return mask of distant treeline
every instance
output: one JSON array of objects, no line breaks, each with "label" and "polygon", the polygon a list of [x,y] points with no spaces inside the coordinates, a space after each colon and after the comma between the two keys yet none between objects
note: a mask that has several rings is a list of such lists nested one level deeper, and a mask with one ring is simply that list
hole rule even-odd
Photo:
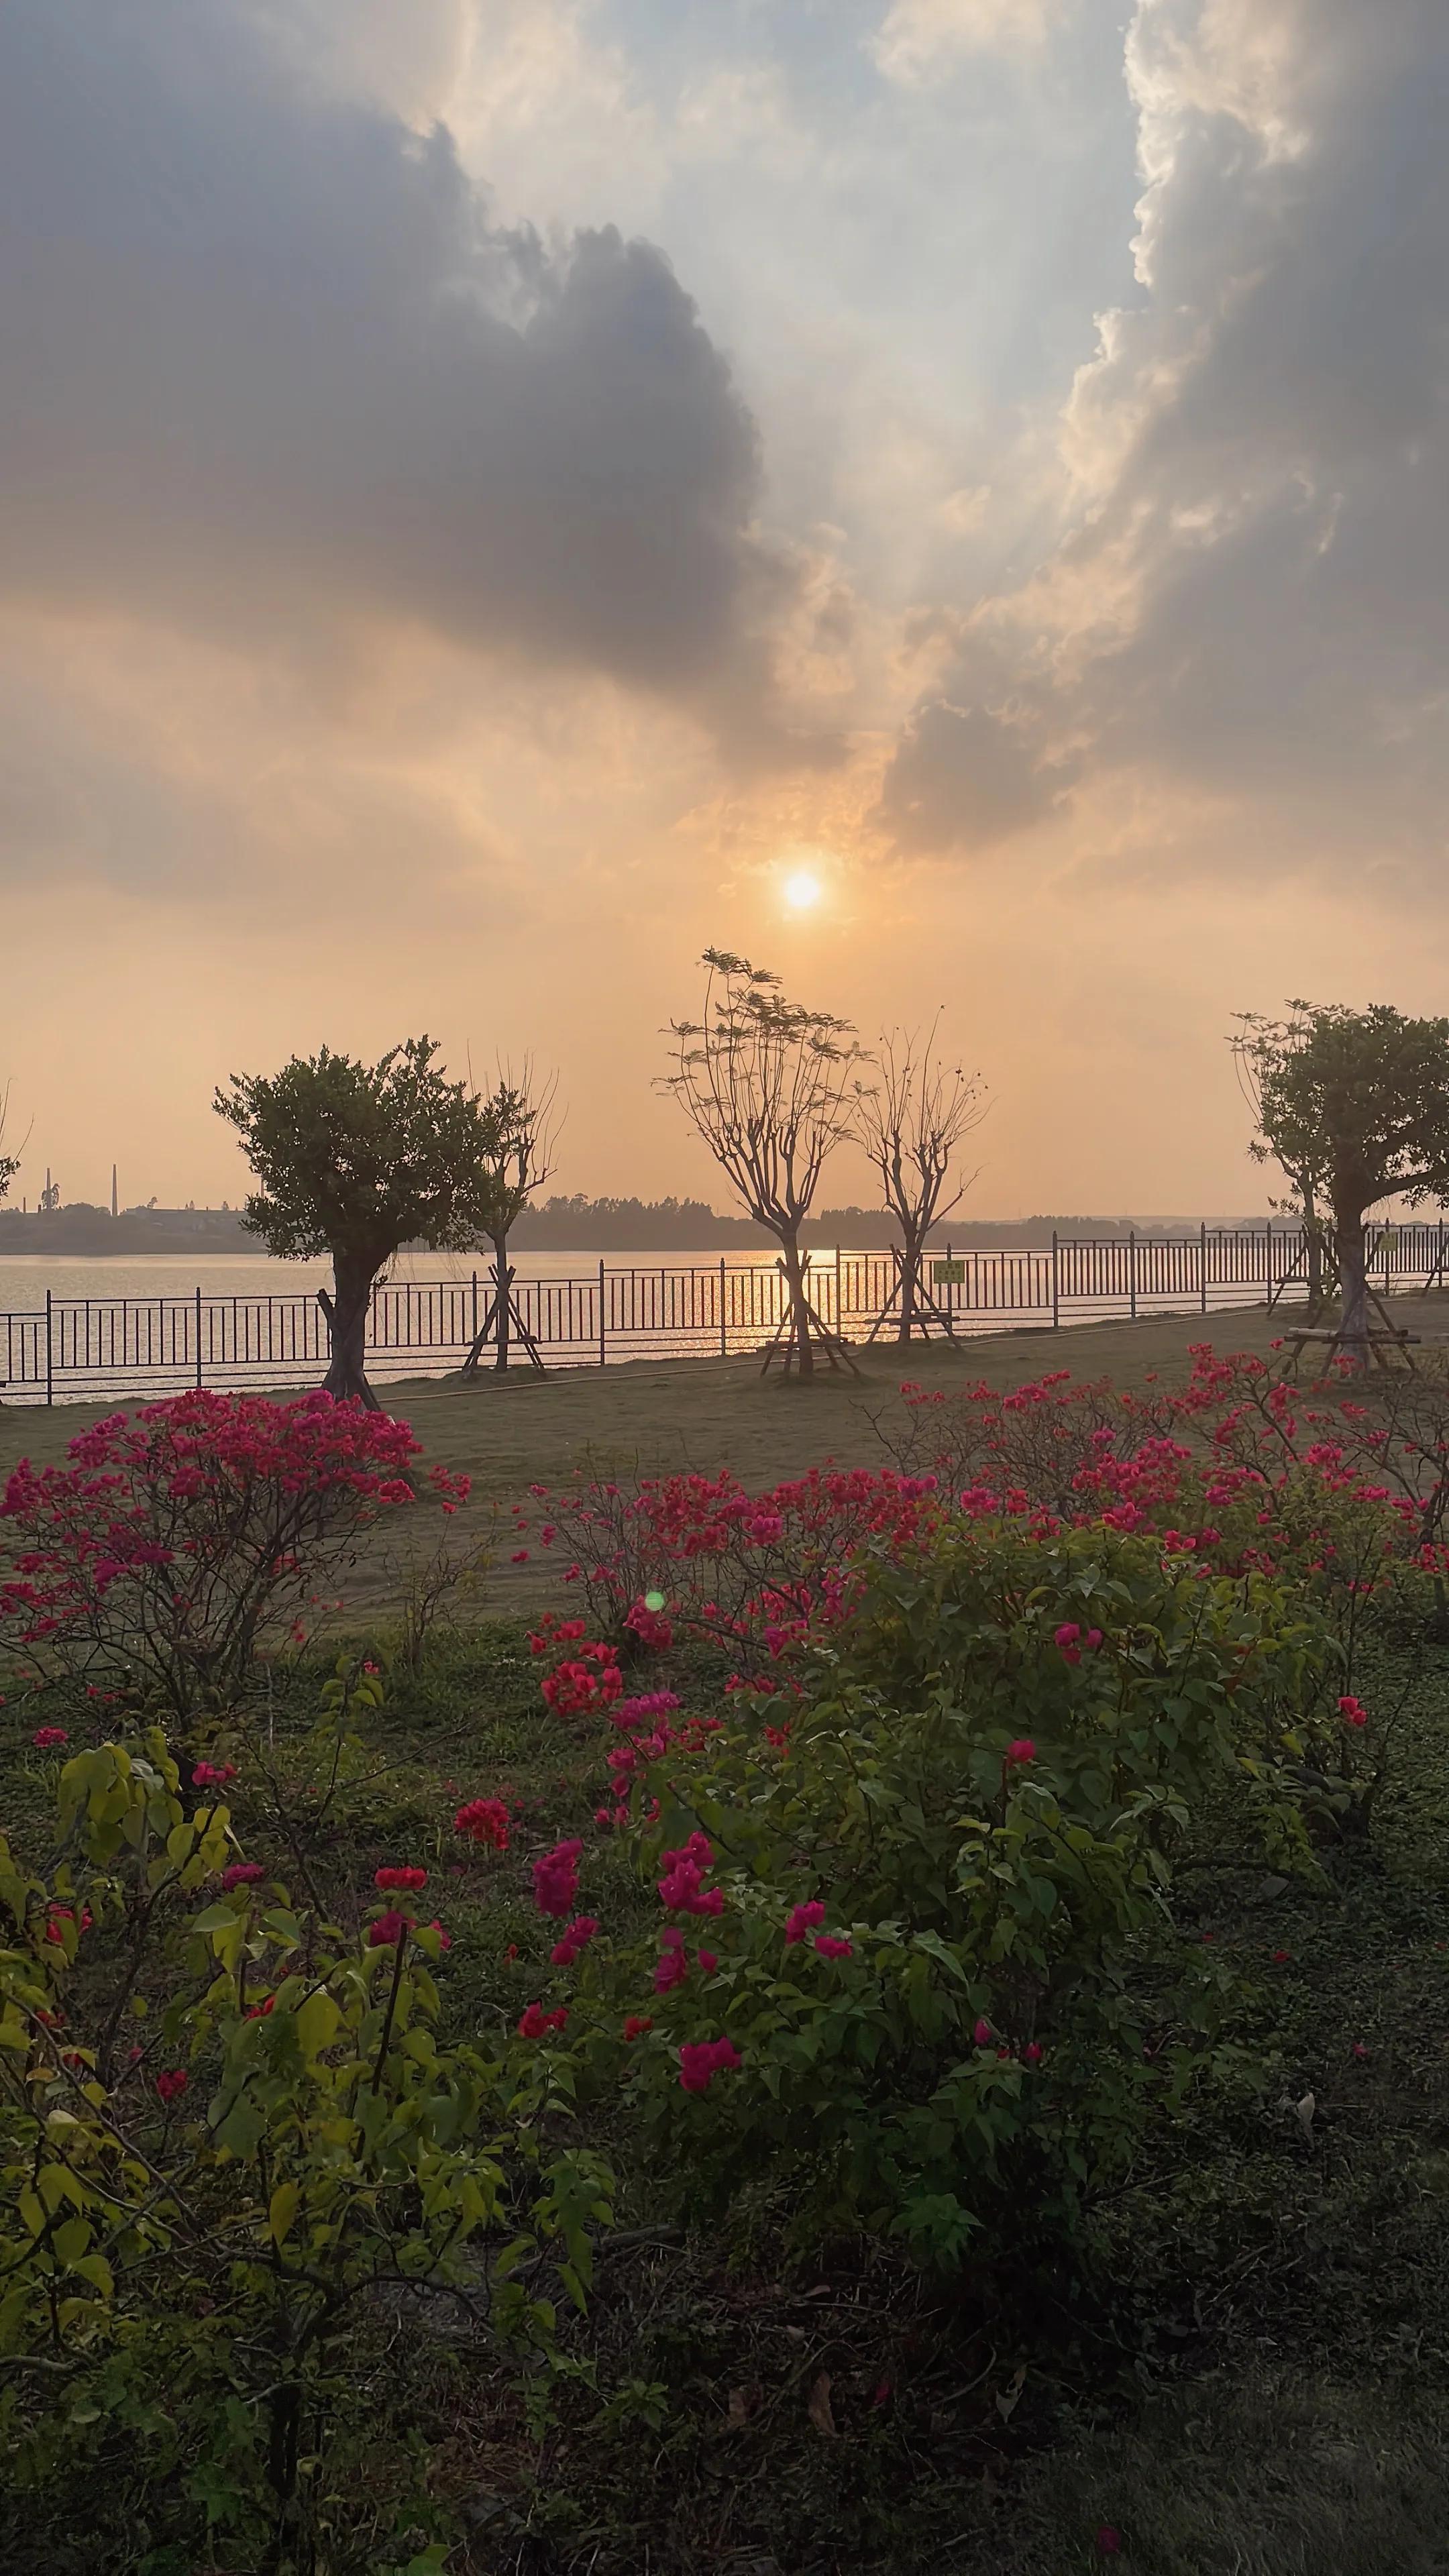
[{"label": "distant treeline", "polygon": [[[520,1217],[513,1238],[520,1250],[692,1250],[767,1249],[773,1240],[765,1228],[745,1218],[718,1214],[705,1203],[687,1199],[592,1198],[556,1196]],[[932,1232],[930,1241],[970,1249],[1049,1245],[1054,1230],[1063,1236],[1113,1238],[1148,1229],[1143,1220],[1045,1215],[1007,1220],[987,1220],[960,1215],[943,1220]],[[802,1239],[814,1248],[882,1249],[899,1239],[899,1230],[885,1212],[851,1207],[825,1209],[802,1228]],[[1196,1235],[1198,1225],[1181,1220],[1152,1223],[1152,1232]],[[1261,1224],[1261,1218],[1240,1222]]]},{"label": "distant treeline", "polygon": [[[689,1199],[592,1198],[581,1195],[553,1197],[520,1217],[511,1236],[517,1252],[682,1253],[769,1250],[773,1240],[764,1228],[745,1218],[717,1213],[706,1203]],[[41,1215],[0,1208],[0,1254],[42,1253],[75,1258],[145,1254],[260,1253],[262,1245],[242,1227],[238,1210],[144,1208],[124,1211],[114,1219],[105,1208],[78,1203]],[[1124,1238],[1131,1232],[1195,1236],[1198,1224],[1185,1220],[1041,1215],[1007,1220],[989,1220],[957,1214],[935,1227],[930,1242],[968,1250],[1049,1245],[1054,1231],[1064,1238]],[[825,1209],[802,1228],[802,1240],[814,1249],[878,1249],[898,1240],[898,1231],[883,1211],[847,1207]],[[1260,1216],[1233,1221],[1261,1228]]]}]

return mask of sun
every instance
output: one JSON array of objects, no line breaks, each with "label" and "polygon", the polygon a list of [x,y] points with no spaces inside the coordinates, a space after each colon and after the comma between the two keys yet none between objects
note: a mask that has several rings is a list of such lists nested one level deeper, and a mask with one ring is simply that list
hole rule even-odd
[{"label": "sun", "polygon": [[804,912],[813,908],[822,900],[823,888],[820,878],[809,871],[794,871],[784,879],[782,890],[784,902],[791,911]]}]

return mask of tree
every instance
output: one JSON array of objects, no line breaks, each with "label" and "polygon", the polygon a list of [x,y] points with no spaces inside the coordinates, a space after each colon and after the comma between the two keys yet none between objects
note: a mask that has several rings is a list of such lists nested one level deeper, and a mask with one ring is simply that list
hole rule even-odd
[{"label": "tree", "polygon": [[814,1343],[822,1331],[808,1296],[798,1237],[829,1153],[854,1132],[858,1067],[866,1058],[848,1021],[786,1001],[774,974],[726,951],[709,949],[701,960],[707,979],[701,1022],[670,1023],[676,1067],[660,1084],[678,1099],[749,1214],[780,1242],[790,1308],[784,1361],[806,1379],[814,1373]]},{"label": "tree", "polygon": [[325,1391],[379,1409],[365,1376],[366,1327],[376,1280],[405,1243],[421,1241],[434,1249],[465,1249],[478,1234],[478,1176],[487,1139],[477,1099],[435,1065],[436,1042],[422,1035],[393,1048],[373,1067],[323,1048],[314,1059],[293,1058],[273,1077],[232,1075],[229,1093],[218,1089],[213,1106],[237,1131],[262,1188],[247,1198],[240,1221],[281,1258],[331,1256],[335,1294],[318,1293],[333,1336]]},{"label": "tree", "polygon": [[486,1134],[475,1179],[479,1236],[491,1244],[494,1257],[494,1287],[487,1317],[464,1363],[464,1374],[476,1371],[483,1347],[491,1337],[496,1342],[495,1370],[508,1370],[511,1328],[515,1321],[537,1369],[543,1366],[514,1303],[507,1242],[513,1226],[538,1189],[552,1176],[559,1122],[554,1115],[558,1076],[537,1077],[531,1058],[526,1056],[517,1080],[509,1068],[501,1068],[494,1094],[479,1103],[480,1122]]},{"label": "tree", "polygon": [[[0,1200],[6,1196],[11,1181],[20,1168],[19,1158],[0,1153]],[[0,1145],[3,1143],[9,1099],[9,1084],[0,1089]]]},{"label": "tree", "polygon": [[[1261,1134],[1251,1141],[1248,1152],[1259,1163],[1277,1160],[1289,1187],[1286,1198],[1269,1200],[1270,1209],[1298,1217],[1305,1241],[1309,1316],[1316,1319],[1325,1297],[1325,1248],[1331,1249],[1331,1228],[1326,1209],[1327,1165],[1321,1142],[1291,1133],[1282,1150],[1267,1143]],[[1241,1032],[1230,1039],[1241,1089],[1260,1129],[1263,1122],[1263,1069],[1275,1066],[1281,1054],[1299,1043],[1293,1024],[1272,1021],[1260,1013],[1235,1014]],[[1283,1152],[1308,1156],[1290,1163],[1283,1159]]]},{"label": "tree", "polygon": [[898,1340],[908,1344],[920,1319],[923,1335],[927,1328],[920,1312],[922,1256],[931,1226],[958,1205],[969,1182],[962,1180],[947,1199],[953,1154],[960,1141],[987,1114],[978,1079],[944,1063],[936,1051],[940,1014],[925,1033],[896,1031],[880,1041],[878,1085],[857,1088],[857,1130],[860,1143],[880,1179],[886,1208],[900,1227],[903,1239]]},{"label": "tree", "polygon": [[1293,1001],[1287,1021],[1261,1024],[1247,1045],[1258,1098],[1261,1145],[1302,1188],[1305,1180],[1327,1196],[1342,1295],[1340,1342],[1351,1361],[1362,1367],[1369,1357],[1368,1302],[1364,1237],[1365,1212],[1390,1195],[1413,1202],[1449,1196],[1449,1018],[1411,1019],[1385,1004],[1363,1011]]}]

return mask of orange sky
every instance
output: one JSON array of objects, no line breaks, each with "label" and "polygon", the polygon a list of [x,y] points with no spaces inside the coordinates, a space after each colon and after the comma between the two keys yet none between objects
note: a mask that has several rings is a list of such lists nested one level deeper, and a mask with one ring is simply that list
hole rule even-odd
[{"label": "orange sky", "polygon": [[[425,1026],[459,1069],[525,1050],[558,1067],[567,1113],[557,1187],[726,1197],[674,1106],[653,1092],[666,1020],[698,1006],[700,948],[723,942],[777,968],[791,993],[877,1031],[943,1010],[946,1042],[992,1091],[973,1203],[980,1212],[1232,1212],[1263,1204],[1224,1040],[1233,1011],[1308,997],[1444,1008],[1445,699],[1449,678],[1449,215],[1427,106],[1443,17],[1423,0],[1143,0],[1111,23],[1087,0],[887,0],[682,12],[660,0],[354,0],[140,0],[132,12],[14,0],[0,47],[0,892],[7,968],[0,1046],[31,1201],[49,1164],[69,1199],[109,1196],[236,1200],[245,1175],[208,1101],[215,1081],[326,1043],[369,1054]],[[864,1168],[842,1155],[824,1200],[864,1196]],[[793,913],[782,889],[805,869],[822,900]]]}]

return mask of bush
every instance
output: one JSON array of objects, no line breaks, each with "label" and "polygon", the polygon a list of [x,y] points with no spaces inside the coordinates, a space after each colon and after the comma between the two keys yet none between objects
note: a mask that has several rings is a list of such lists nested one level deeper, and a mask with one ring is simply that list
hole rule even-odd
[{"label": "bush", "polygon": [[939,1531],[927,1552],[873,1562],[852,1613],[818,1639],[782,1697],[737,1696],[738,1723],[714,1733],[652,1717],[628,1805],[668,1917],[651,1954],[590,1952],[584,1980],[612,2037],[632,2019],[631,2080],[667,2174],[716,2203],[766,2180],[785,2195],[800,2239],[885,2232],[936,2265],[1070,2226],[1083,2199],[1121,2174],[1148,2119],[1176,2112],[1212,2067],[1224,1980],[1211,1957],[1173,1933],[1172,1856],[1195,1808],[1224,1781],[1244,1783],[1276,1859],[1312,1868],[1292,1767],[1316,1744],[1301,1720],[1332,1655],[1325,1632],[1261,1575],[1234,1583],[1164,1566],[1160,1547],[1104,1529],[1047,1531],[1009,1525]]},{"label": "bush", "polygon": [[225,1805],[183,1814],[176,1765],[155,1732],[134,1750],[107,1743],[66,1762],[57,1788],[61,1860],[45,1878],[28,1871],[0,1839],[0,2349],[6,2363],[0,2411],[13,2493],[57,2497],[95,2455],[137,2466],[168,2541],[239,2570],[300,2571],[349,2563],[339,2538],[368,2506],[355,2492],[361,2443],[383,2444],[385,2428],[357,2421],[358,2382],[370,2346],[379,2348],[380,2392],[395,2398],[398,2303],[448,2299],[495,2357],[520,2340],[548,2349],[555,2312],[528,2277],[547,2256],[580,2302],[589,2271],[589,2225],[608,2214],[608,2173],[559,2129],[566,2079],[551,2056],[499,2029],[462,2048],[439,2042],[436,1968],[449,1943],[444,1927],[419,1921],[423,1870],[382,1870],[370,1923],[352,1940],[292,1903],[287,1888],[236,1856]]},{"label": "bush", "polygon": [[[281,1405],[260,1397],[194,1392],[127,1416],[111,1416],[70,1443],[71,1466],[38,1470],[25,1460],[10,1477],[0,1509],[16,1559],[16,1573],[0,1586],[0,1644],[27,1649],[32,1662],[83,1677],[129,1671],[184,1725],[198,1708],[222,1705],[243,1688],[262,1637],[302,1631],[298,1613],[353,1555],[363,1533],[379,1514],[414,1504],[417,1443],[406,1425],[316,1393]],[[467,1494],[467,1483],[435,1467],[429,1480],[446,1510]]]}]

